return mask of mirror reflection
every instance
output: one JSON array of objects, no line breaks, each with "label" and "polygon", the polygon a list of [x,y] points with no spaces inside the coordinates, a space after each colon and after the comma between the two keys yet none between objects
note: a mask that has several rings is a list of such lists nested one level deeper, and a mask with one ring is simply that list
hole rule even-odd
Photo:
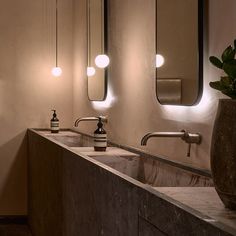
[{"label": "mirror reflection", "polygon": [[94,101],[102,101],[106,98],[107,86],[107,67],[109,64],[109,58],[106,54],[107,40],[106,35],[107,37],[106,30],[106,21],[107,7],[106,0],[87,0],[87,29],[88,51],[87,75],[88,85],[88,96],[89,100]]},{"label": "mirror reflection", "polygon": [[158,101],[162,104],[179,105],[192,105],[197,102],[202,88],[202,71],[203,57],[202,59],[203,29],[202,25],[203,19],[203,5],[202,0],[156,0],[156,93]]}]

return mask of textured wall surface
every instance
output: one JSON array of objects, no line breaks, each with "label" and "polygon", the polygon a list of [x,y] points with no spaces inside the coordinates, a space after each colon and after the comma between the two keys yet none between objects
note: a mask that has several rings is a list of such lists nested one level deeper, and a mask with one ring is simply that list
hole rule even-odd
[{"label": "textured wall surface", "polygon": [[[202,168],[210,169],[210,147],[212,130],[218,101],[218,99],[224,96],[208,87],[209,81],[218,79],[221,72],[211,66],[208,60],[209,55],[220,55],[224,48],[233,42],[236,35],[235,25],[236,17],[233,11],[236,6],[235,0],[209,0],[209,8],[207,12],[207,21],[205,25],[207,30],[205,46],[204,85],[203,97],[198,105],[190,107],[162,106],[157,102],[155,92],[155,70],[154,66],[155,46],[155,0],[117,0],[109,1],[109,55],[111,59],[109,70],[109,88],[108,99],[104,102],[91,102],[87,100],[85,71],[86,65],[86,46],[85,4],[84,0],[75,3],[75,9],[78,15],[75,19],[75,39],[74,68],[75,75],[74,82],[74,104],[73,117],[101,114],[108,115],[110,121],[105,127],[111,140],[115,142],[141,148],[151,153],[165,156],[169,159],[178,161]],[[179,139],[151,139],[145,148],[140,146],[140,141],[143,135],[152,131],[179,131],[183,129],[201,133],[203,137],[201,146],[192,145],[190,158],[186,157],[187,145]],[[81,124],[79,130],[91,133],[95,128],[95,124]]]},{"label": "textured wall surface", "polygon": [[63,70],[63,76],[60,78],[53,78],[50,72],[55,63],[55,1],[41,0],[24,0],[20,1],[14,0],[1,0],[0,19],[0,118],[0,215],[10,215],[27,214],[27,144],[25,136],[27,127],[49,127],[49,122],[52,108],[56,108],[63,127],[71,125],[72,103],[72,81],[71,64],[72,44],[72,1],[68,0],[59,1],[59,63]]}]

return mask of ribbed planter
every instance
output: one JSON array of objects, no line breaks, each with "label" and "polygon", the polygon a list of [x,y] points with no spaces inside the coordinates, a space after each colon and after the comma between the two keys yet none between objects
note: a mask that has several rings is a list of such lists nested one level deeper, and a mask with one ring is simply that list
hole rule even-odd
[{"label": "ribbed planter", "polygon": [[226,207],[232,209],[236,209],[236,100],[226,99],[220,99],[219,102],[218,109],[216,117],[212,136],[211,151],[211,167],[213,179],[217,193]]}]

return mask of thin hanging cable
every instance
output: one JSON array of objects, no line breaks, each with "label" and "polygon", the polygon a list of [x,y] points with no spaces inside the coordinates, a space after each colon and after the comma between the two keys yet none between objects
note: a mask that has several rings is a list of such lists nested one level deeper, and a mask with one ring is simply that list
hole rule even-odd
[{"label": "thin hanging cable", "polygon": [[101,0],[101,54],[102,54],[106,53],[104,51],[104,41],[103,43],[104,37],[104,5],[103,0]]},{"label": "thin hanging cable", "polygon": [[56,23],[55,21],[56,25],[56,34],[55,32],[56,39],[55,44],[56,42],[55,48],[56,46],[55,50],[56,48],[56,67],[58,67],[58,0],[56,0],[56,13],[55,11],[56,15]]},{"label": "thin hanging cable", "polygon": [[57,77],[61,76],[62,72],[61,68],[59,67],[58,66],[58,0],[55,0],[55,65],[56,63],[55,67],[52,68],[51,72],[53,76]]},{"label": "thin hanging cable", "polygon": [[91,62],[91,41],[90,22],[91,24],[90,19],[90,0],[88,0],[87,3],[87,31],[88,43],[87,41],[88,45],[87,47],[88,49],[88,66],[90,66]]}]

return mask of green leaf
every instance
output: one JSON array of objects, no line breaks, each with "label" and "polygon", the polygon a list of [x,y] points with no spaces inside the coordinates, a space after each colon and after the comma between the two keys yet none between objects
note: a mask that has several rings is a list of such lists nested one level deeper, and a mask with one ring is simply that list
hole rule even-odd
[{"label": "green leaf", "polygon": [[225,87],[231,87],[232,83],[232,78],[231,80],[228,76],[224,76],[223,78],[222,76],[220,81],[222,86]]},{"label": "green leaf", "polygon": [[212,55],[209,59],[212,64],[218,68],[222,69],[223,65],[223,64],[217,57],[213,56]]},{"label": "green leaf", "polygon": [[212,88],[220,91],[224,90],[224,85],[223,87],[220,81],[213,81],[215,82],[210,82],[209,84],[211,88],[212,86]]},{"label": "green leaf", "polygon": [[235,55],[235,51],[232,47],[231,45],[227,47],[224,51],[221,57],[223,62],[227,62],[233,59],[234,59]]},{"label": "green leaf", "polygon": [[218,81],[210,82],[209,84],[212,88],[220,91],[225,95],[231,98],[236,100],[236,61],[235,57],[236,53],[236,38],[234,41],[234,47],[230,46],[227,47],[223,52],[221,57],[222,61],[218,58],[212,55],[209,59],[212,64],[218,68],[222,69],[226,74],[228,76],[225,76],[221,77],[220,81]]},{"label": "green leaf", "polygon": [[223,67],[222,68],[226,74],[230,77],[234,79],[236,78],[236,60],[234,60],[236,59],[232,60],[226,63],[223,63]]},{"label": "green leaf", "polygon": [[228,96],[233,99],[236,99],[236,94],[235,90],[234,92],[226,90],[223,90],[222,93],[227,96]]}]

